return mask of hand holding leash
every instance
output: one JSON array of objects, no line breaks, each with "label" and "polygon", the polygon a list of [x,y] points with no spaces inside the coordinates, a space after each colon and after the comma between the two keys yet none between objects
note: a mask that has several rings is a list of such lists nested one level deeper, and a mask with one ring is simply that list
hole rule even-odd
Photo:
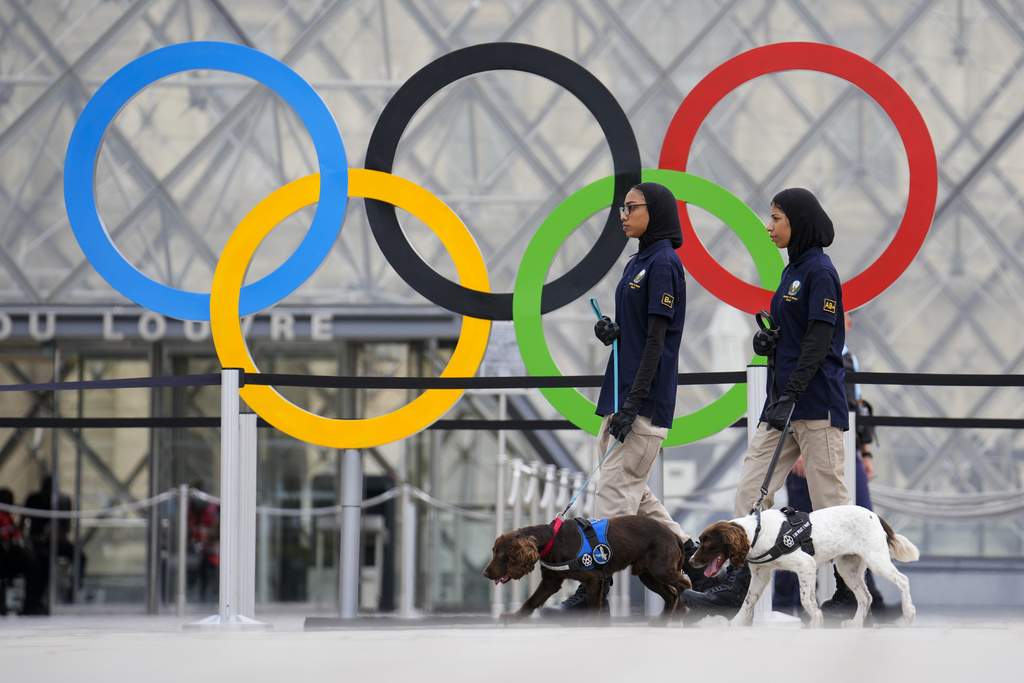
[{"label": "hand holding leash", "polygon": [[796,402],[791,396],[784,394],[780,399],[770,404],[765,410],[765,419],[769,426],[769,430],[773,428],[780,430],[785,434],[788,429],[791,418],[795,408]]},{"label": "hand holding leash", "polygon": [[623,405],[621,409],[613,415],[609,423],[608,431],[615,437],[617,441],[624,441],[627,435],[632,429],[638,413],[638,407],[634,406],[628,399]]}]

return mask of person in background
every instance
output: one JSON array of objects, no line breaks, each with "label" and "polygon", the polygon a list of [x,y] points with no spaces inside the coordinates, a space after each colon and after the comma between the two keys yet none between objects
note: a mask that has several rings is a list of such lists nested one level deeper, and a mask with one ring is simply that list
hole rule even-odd
[{"label": "person in background", "polygon": [[[16,523],[12,513],[0,507],[0,578],[9,581],[21,575],[25,580],[25,592],[21,615],[43,615],[49,613],[43,602],[43,577],[34,552],[24,538],[20,525]],[[0,504],[14,506],[14,494],[9,488],[0,488]],[[6,601],[0,604],[0,614],[6,613]],[[0,595],[1,599],[7,595]]]},{"label": "person in background", "polygon": [[[216,503],[202,500],[196,497],[190,497],[187,523],[191,553],[198,559],[196,564],[199,594],[200,600],[216,599],[219,594],[220,509]],[[204,482],[198,479],[191,482],[191,487],[201,492],[205,492]]]},{"label": "person in background", "polygon": [[[76,549],[70,538],[71,526],[71,519],[66,517],[54,519],[26,514],[22,521],[26,536],[34,551],[43,577],[43,587],[44,593],[49,585],[51,564],[51,534],[56,528],[56,557],[66,559],[69,565],[75,567]],[[46,511],[54,510],[54,479],[48,475],[42,482],[39,490],[28,495],[24,507]],[[57,491],[56,496],[56,511],[69,512],[73,509],[72,500],[67,494]],[[79,580],[85,575],[86,557],[80,549],[77,553],[78,565],[77,573]]]}]

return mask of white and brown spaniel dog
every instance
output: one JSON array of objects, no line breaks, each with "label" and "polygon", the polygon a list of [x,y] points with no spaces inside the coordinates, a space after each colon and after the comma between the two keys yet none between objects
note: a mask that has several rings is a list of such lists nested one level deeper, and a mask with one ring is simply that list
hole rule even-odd
[{"label": "white and brown spaniel dog", "polygon": [[842,627],[862,627],[872,600],[863,577],[866,569],[894,584],[901,592],[903,617],[908,625],[914,621],[915,611],[909,590],[909,581],[892,563],[891,558],[906,562],[919,560],[919,550],[905,537],[898,534],[879,516],[863,507],[848,505],[825,508],[809,513],[813,556],[800,547],[774,558],[768,551],[776,545],[780,529],[788,522],[785,513],[774,509],[761,512],[760,519],[761,528],[758,532],[756,515],[711,524],[700,534],[700,546],[689,561],[696,567],[706,567],[705,576],[712,576],[719,571],[727,560],[737,568],[750,563],[751,579],[746,598],[731,625],[745,625],[751,622],[755,604],[769,581],[772,569],[794,571],[799,579],[801,603],[809,615],[811,627],[823,627],[823,616],[816,598],[816,571],[818,566],[834,561],[839,573],[856,597],[858,605],[855,615],[842,623]]}]

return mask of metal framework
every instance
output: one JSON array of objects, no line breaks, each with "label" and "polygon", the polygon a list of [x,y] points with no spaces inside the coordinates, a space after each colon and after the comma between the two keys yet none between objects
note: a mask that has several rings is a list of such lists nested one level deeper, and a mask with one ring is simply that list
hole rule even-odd
[{"label": "metal framework", "polygon": [[[632,121],[645,169],[656,167],[668,123],[689,91],[713,68],[751,48],[790,40],[839,45],[879,65],[906,90],[928,123],[939,167],[938,203],[928,239],[910,267],[881,295],[857,311],[850,339],[863,369],[875,372],[1021,374],[1024,325],[1024,167],[1021,163],[1024,5],[1004,0],[860,0],[842,3],[802,0],[532,0],[182,0],[178,1],[4,0],[0,5],[0,282],[4,310],[132,306],[86,262],[69,226],[62,195],[62,166],[69,135],[86,102],[112,73],[136,57],[166,44],[215,39],[254,47],[288,64],[314,86],[339,122],[350,167],[363,167],[367,140],[383,107],[411,74],[443,54],[481,42],[514,41],[547,47],[583,65],[607,86]],[[222,245],[252,205],[279,187],[318,168],[312,141],[287,103],[263,86],[224,72],[180,73],[147,87],[122,110],[104,138],[95,176],[95,197],[114,244],[139,270],[160,282],[185,289],[208,290]],[[444,88],[418,113],[402,138],[394,171],[439,195],[465,221],[483,253],[494,291],[512,291],[525,247],[550,210],[580,187],[612,172],[607,144],[593,118],[570,94],[539,77],[506,72],[481,74]],[[792,70],[738,85],[703,122],[687,171],[715,181],[763,215],[774,192],[791,185],[811,186],[836,221],[838,238],[830,253],[845,279],[864,270],[886,248],[904,212],[908,191],[907,162],[899,133],[880,106],[860,89],[826,74]],[[1024,468],[1021,437],[1010,431],[970,429],[883,429],[877,452],[878,484],[949,495],[1021,490]],[[359,200],[352,199],[340,238],[321,268],[285,305],[335,311],[410,306],[436,308],[402,280],[374,242]],[[689,372],[738,370],[745,366],[753,324],[691,278],[682,369]],[[957,389],[865,385],[876,414],[934,417],[1022,417],[1022,391],[1002,388]],[[1021,556],[1024,518],[1019,512],[996,522],[936,522],[901,517],[926,553]],[[546,316],[546,337],[564,374],[598,374],[606,353],[588,336],[593,315],[583,300]],[[730,430],[697,444],[671,449],[666,457],[696,462],[692,486],[703,491],[728,484],[744,442],[742,430]],[[748,254],[729,227],[691,204],[690,212],[707,251],[738,276],[758,281]],[[314,215],[309,207],[282,223],[252,261],[250,277],[273,269]],[[0,347],[9,382],[57,372],[34,345],[7,340]],[[410,215],[399,216],[412,245],[438,271],[454,279],[453,260],[426,226]],[[100,450],[77,438],[89,467],[125,496],[144,463],[114,472]],[[550,278],[573,266],[602,227],[595,216],[576,229],[551,265]],[[520,448],[547,450],[592,467],[589,439],[571,433],[555,444],[520,443]],[[31,452],[28,433],[6,433],[0,451],[0,472]],[[694,411],[722,394],[719,387],[681,388],[679,413]],[[730,506],[727,494],[711,495],[714,512],[681,512],[693,529]],[[518,402],[517,415],[557,416],[538,393]],[[442,439],[456,461],[475,468],[466,435]],[[618,270],[615,266],[588,293],[610,303]],[[374,455],[391,472],[404,469],[403,455],[385,448]],[[494,405],[472,396],[458,410],[493,415]],[[47,412],[47,397],[34,397],[19,408],[25,416]],[[956,529],[952,545],[931,535]],[[412,324],[409,338],[432,339]],[[449,474],[465,496],[466,480]]]}]

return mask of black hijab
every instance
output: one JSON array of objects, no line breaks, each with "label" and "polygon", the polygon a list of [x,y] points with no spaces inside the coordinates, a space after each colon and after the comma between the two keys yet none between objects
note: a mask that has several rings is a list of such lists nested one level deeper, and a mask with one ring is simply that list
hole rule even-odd
[{"label": "black hijab", "polygon": [[647,229],[645,233],[639,237],[639,251],[643,252],[646,248],[661,239],[670,239],[673,249],[679,248],[683,242],[683,237],[678,213],[679,209],[676,199],[669,189],[657,183],[645,182],[634,187],[643,194],[649,218]]},{"label": "black hijab", "polygon": [[791,234],[787,250],[791,264],[801,255],[813,246],[827,247],[833,242],[834,236],[833,223],[811,191],[801,188],[789,188],[781,191],[773,198],[772,203],[785,214],[789,221],[791,229]]}]

